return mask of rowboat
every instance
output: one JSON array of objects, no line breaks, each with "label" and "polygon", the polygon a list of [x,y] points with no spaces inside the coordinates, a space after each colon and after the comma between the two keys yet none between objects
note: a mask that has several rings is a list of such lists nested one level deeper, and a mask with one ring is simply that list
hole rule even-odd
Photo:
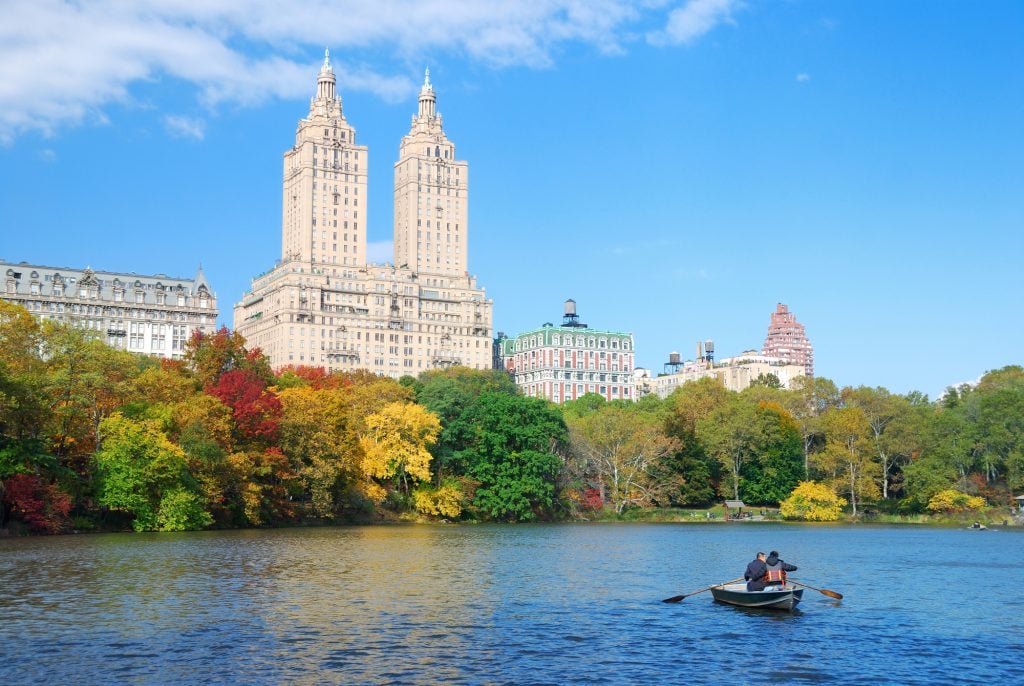
[{"label": "rowboat", "polygon": [[783,587],[774,586],[762,591],[748,591],[745,583],[731,583],[709,589],[715,600],[724,603],[750,608],[778,609],[788,611],[792,611],[801,600],[803,592],[803,588],[796,588],[790,584]]}]

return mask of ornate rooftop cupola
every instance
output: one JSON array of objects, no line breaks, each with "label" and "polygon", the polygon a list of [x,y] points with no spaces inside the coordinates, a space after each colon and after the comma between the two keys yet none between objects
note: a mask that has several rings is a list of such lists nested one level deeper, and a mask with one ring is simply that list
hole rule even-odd
[{"label": "ornate rooftop cupola", "polygon": [[419,95],[419,106],[418,117],[421,119],[433,120],[436,115],[436,97],[430,81],[429,67],[425,72],[425,79]]},{"label": "ornate rooftop cupola", "polygon": [[329,49],[325,47],[325,52],[324,61],[318,76],[317,94],[316,98],[319,100],[333,100],[336,96],[336,79],[330,62]]}]

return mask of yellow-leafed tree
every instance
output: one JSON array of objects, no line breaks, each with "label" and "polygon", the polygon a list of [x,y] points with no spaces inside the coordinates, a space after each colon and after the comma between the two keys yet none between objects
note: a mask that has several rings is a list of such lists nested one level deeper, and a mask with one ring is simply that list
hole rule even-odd
[{"label": "yellow-leafed tree", "polygon": [[930,511],[950,514],[981,510],[986,504],[985,499],[978,496],[972,496],[954,489],[946,489],[934,495],[929,501],[927,507]]},{"label": "yellow-leafed tree", "polygon": [[806,481],[800,483],[788,497],[780,503],[780,512],[785,519],[794,519],[810,521],[836,521],[841,515],[842,509],[846,504],[846,500],[838,496],[832,488],[827,485],[811,481]]},{"label": "yellow-leafed tree", "polygon": [[[431,454],[428,449],[436,440],[440,430],[440,421],[436,415],[417,404],[406,402],[391,402],[365,418],[365,432],[359,440],[363,450],[362,471],[367,478],[382,480],[396,478],[404,492],[408,493],[410,477],[419,481],[427,481],[431,478],[430,467]],[[377,500],[383,500],[384,489],[370,489],[369,494]]]}]

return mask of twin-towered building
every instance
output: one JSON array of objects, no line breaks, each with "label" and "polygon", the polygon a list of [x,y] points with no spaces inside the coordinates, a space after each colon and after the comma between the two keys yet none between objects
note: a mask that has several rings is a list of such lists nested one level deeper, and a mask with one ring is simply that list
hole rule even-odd
[{"label": "twin-towered building", "polygon": [[366,263],[367,226],[368,149],[356,142],[356,129],[346,120],[329,56],[325,55],[308,115],[299,122],[294,146],[284,154],[282,257],[273,269],[253,279],[252,288],[234,308],[234,325],[252,347],[260,347],[275,368],[291,365],[323,366],[329,371],[363,369],[394,377],[455,365],[483,369],[492,367],[492,303],[468,272],[468,163],[456,159],[455,145],[445,134],[428,70],[410,132],[401,139],[394,175],[394,262],[385,266]]}]

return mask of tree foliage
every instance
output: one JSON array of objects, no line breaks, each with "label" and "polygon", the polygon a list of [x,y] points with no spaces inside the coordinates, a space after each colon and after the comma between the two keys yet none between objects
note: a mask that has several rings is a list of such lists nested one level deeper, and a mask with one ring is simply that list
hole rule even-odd
[{"label": "tree foliage", "polygon": [[838,496],[832,488],[827,485],[811,481],[806,481],[800,483],[787,498],[780,503],[780,512],[784,518],[808,521],[834,521],[840,518],[843,508],[846,504],[846,500]]}]

